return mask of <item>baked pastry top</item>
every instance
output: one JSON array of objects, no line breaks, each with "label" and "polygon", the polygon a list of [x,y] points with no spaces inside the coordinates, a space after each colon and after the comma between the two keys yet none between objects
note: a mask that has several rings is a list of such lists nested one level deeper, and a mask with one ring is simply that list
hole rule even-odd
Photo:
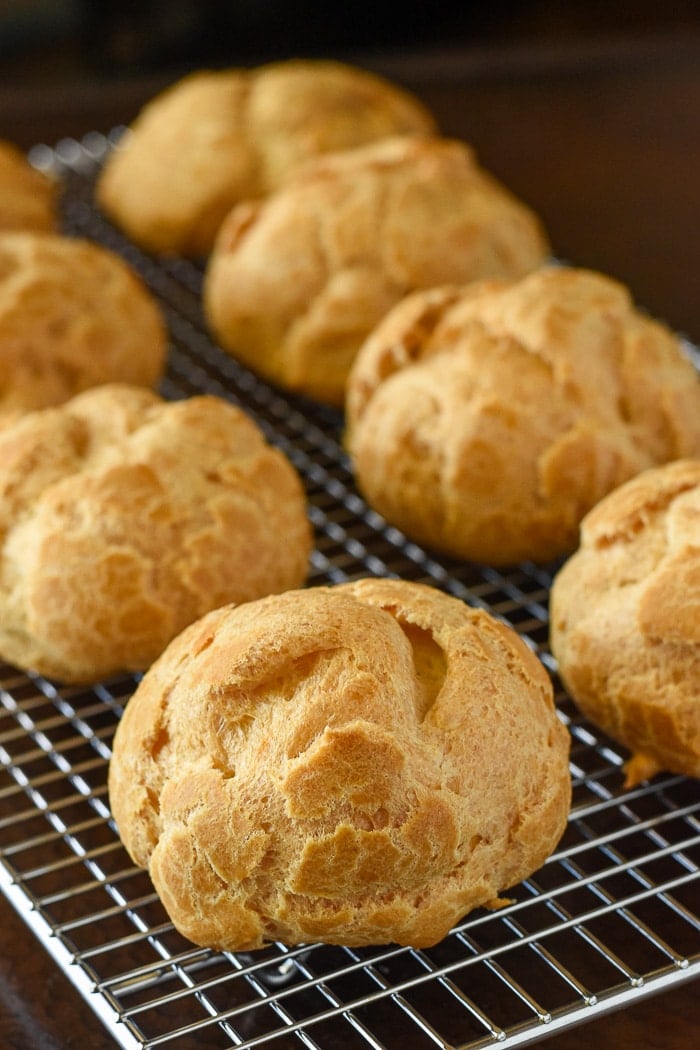
[{"label": "baked pastry top", "polygon": [[700,459],[683,460],[646,471],[609,494],[582,521],[580,546],[555,577],[551,595],[551,644],[563,683],[586,716],[634,753],[626,766],[628,787],[663,770],[700,777]]},{"label": "baked pastry top", "polygon": [[489,280],[466,287],[442,287],[406,298],[372,333],[360,351],[348,381],[346,440],[359,486],[371,505],[412,539],[458,557],[498,565],[513,564],[523,560],[548,561],[575,549],[580,520],[607,492],[644,469],[679,457],[700,455],[700,381],[679,340],[666,327],[637,311],[626,288],[599,273],[563,267],[546,267],[517,281]]},{"label": "baked pastry top", "polygon": [[247,600],[304,583],[311,541],[304,494],[297,474],[281,452],[267,445],[257,426],[240,410],[219,398],[204,396],[168,403],[144,388],[108,384],[83,393],[60,407],[27,414],[0,429],[0,657],[11,664],[66,681],[93,681],[120,670],[143,671],[181,629],[216,605]]},{"label": "baked pastry top", "polygon": [[5,414],[58,404],[89,387],[112,381],[151,386],[160,381],[165,363],[168,335],[156,300],[124,260],[114,252],[85,240],[46,233],[15,232],[0,234],[0,419]]},{"label": "baked pastry top", "polygon": [[520,276],[544,263],[549,248],[536,216],[477,165],[473,152],[461,142],[439,138],[405,136],[311,160],[284,188],[262,202],[240,204],[225,220],[208,264],[204,290],[205,311],[211,328],[223,346],[252,369],[284,387],[336,404],[343,403],[347,374],[361,343],[389,309],[410,291],[450,282],[465,282],[492,275]]},{"label": "baked pastry top", "polygon": [[32,166],[22,151],[9,142],[0,139],[0,231],[22,230],[51,232],[58,227],[57,203],[58,187],[55,181]]},{"label": "baked pastry top", "polygon": [[188,75],[154,98],[135,119],[125,139],[108,158],[97,186],[97,201],[106,213],[138,244],[150,251],[204,256],[211,249],[218,226],[235,202],[262,196],[276,189],[303,160],[330,150],[350,148],[393,134],[434,132],[434,120],[417,98],[385,79],[353,66],[326,60],[288,60],[245,70],[201,71]]},{"label": "baked pastry top", "polygon": [[227,950],[253,949],[276,939],[290,944],[316,940],[353,945],[393,942],[422,946],[437,942],[470,908],[499,905],[498,894],[538,868],[555,847],[565,827],[569,807],[568,734],[554,711],[550,678],[519,636],[494,618],[430,587],[396,580],[366,579],[354,583],[296,591],[236,607],[216,610],[182,633],[143,678],[116,731],[109,776],[110,802],[120,834],[135,863],[147,868],[174,925],[194,942]]}]

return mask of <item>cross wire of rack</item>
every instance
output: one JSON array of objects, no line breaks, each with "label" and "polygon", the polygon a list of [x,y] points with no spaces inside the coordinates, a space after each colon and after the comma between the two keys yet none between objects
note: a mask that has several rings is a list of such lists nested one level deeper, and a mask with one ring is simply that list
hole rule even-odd
[{"label": "cross wire of rack", "polygon": [[316,540],[309,584],[336,583],[368,575],[392,576],[427,583],[494,613],[512,625],[543,660],[555,682],[558,714],[571,733],[572,812],[563,841],[543,867],[511,892],[512,904],[496,912],[477,910],[432,949],[273,945],[247,956],[198,948],[176,933],[144,872],[133,865],[120,843],[109,811],[106,784],[112,734],[137,680],[125,675],[87,687],[63,686],[0,664],[0,885],[5,895],[116,1040],[126,1050],[250,1047],[366,1050],[409,1046],[414,1050],[522,1046],[700,974],[700,917],[697,912],[700,852],[700,793],[696,781],[668,774],[630,790],[622,788],[625,751],[583,719],[559,684],[548,644],[548,598],[553,569],[525,563],[507,572],[448,559],[422,549],[383,521],[358,495],[342,445],[341,413],[281,393],[249,372],[210,341],[201,315],[201,268],[182,259],[159,260],[143,254],[105,221],[93,204],[94,178],[120,130],[34,148],[31,160],[64,180],[64,232],[89,238],[124,255],[160,299],[172,339],[163,395],[176,399],[208,391],[243,406],[296,466],[305,482]]}]

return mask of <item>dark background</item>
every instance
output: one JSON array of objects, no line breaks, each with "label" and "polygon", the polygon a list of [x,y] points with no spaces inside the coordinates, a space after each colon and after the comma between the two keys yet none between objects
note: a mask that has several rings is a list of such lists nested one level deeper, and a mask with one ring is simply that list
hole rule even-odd
[{"label": "dark background", "polygon": [[354,54],[440,47],[454,49],[468,45],[487,49],[514,43],[542,43],[632,33],[639,36],[700,28],[700,4],[695,0],[665,2],[598,0],[576,3],[569,0],[491,0],[487,2],[412,0],[336,0],[105,0],[0,0],[0,77],[4,83],[30,82],[43,83],[69,79],[98,79],[179,71],[201,65],[252,64],[297,55],[353,58]]}]

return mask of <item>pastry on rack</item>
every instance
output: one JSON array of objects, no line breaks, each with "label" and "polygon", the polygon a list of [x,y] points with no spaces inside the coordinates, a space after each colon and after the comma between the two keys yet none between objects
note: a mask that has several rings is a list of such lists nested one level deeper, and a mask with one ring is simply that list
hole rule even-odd
[{"label": "pastry on rack", "polygon": [[700,459],[682,460],[646,471],[609,494],[583,519],[579,548],[556,575],[551,595],[551,644],[563,683],[584,714],[633,753],[626,767],[628,787],[663,770],[700,777]]},{"label": "pastry on rack", "polygon": [[224,222],[208,265],[204,291],[205,310],[212,331],[227,350],[257,372],[281,386],[333,404],[342,404],[348,371],[362,341],[389,310],[408,292],[448,282],[465,282],[491,275],[518,277],[542,264],[549,253],[546,238],[535,215],[478,165],[470,148],[459,141],[427,136],[398,138],[313,160],[278,192],[263,202],[241,204]]},{"label": "pastry on rack", "polygon": [[551,266],[516,281],[489,280],[466,287],[448,287],[417,293],[403,301],[369,337],[357,358],[348,383],[346,440],[360,488],[371,505],[412,539],[457,557],[501,566],[528,560],[545,562],[572,551],[576,545],[580,520],[607,492],[644,469],[679,457],[700,455],[700,383],[679,339],[667,328],[636,309],[626,288],[609,278],[586,270]]},{"label": "pastry on rack", "polygon": [[114,152],[108,158],[97,186],[97,199],[104,212],[139,245],[152,252],[172,252],[194,256],[208,254],[221,221],[237,201],[263,196],[276,189],[299,164],[308,158],[331,150],[350,148],[390,135],[434,132],[435,123],[425,107],[411,93],[367,71],[338,62],[323,60],[290,60],[264,65],[253,70],[234,69],[194,72],[170,87],[143,108]]},{"label": "pastry on rack", "polygon": [[176,633],[210,609],[228,602],[240,602],[303,584],[306,577],[311,540],[304,493],[295,470],[281,452],[266,443],[258,427],[239,409],[217,397],[203,396],[167,403],[148,389],[117,384],[91,389],[59,407],[29,413],[0,429],[0,659],[63,681],[93,681],[120,670],[141,671],[150,665]]},{"label": "pastry on rack", "polygon": [[58,184],[50,177],[32,166],[22,151],[8,141],[0,140],[0,231],[21,230],[51,232],[58,228]]},{"label": "pastry on rack", "polygon": [[167,335],[161,313],[154,297],[125,261],[115,253],[90,241],[48,233],[14,232],[0,234],[0,418],[21,411],[55,405],[92,386],[113,381],[152,386],[160,380],[165,366]]},{"label": "pastry on rack", "polygon": [[425,585],[385,579],[364,579],[353,583],[308,589],[212,612],[179,636],[146,675],[128,704],[115,736],[109,778],[111,807],[122,839],[135,862],[147,869],[175,926],[194,942],[227,950],[255,949],[275,939],[290,944],[314,941],[355,945],[394,942],[425,947],[440,940],[471,908],[506,904],[498,895],[540,867],[554,849],[564,829],[570,804],[569,736],[554,710],[551,681],[540,662],[514,631],[486,613]]}]

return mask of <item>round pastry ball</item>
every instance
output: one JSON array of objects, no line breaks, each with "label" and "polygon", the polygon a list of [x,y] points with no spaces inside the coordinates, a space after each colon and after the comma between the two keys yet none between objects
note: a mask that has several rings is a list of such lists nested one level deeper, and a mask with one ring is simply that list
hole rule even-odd
[{"label": "round pastry ball", "polygon": [[206,312],[211,328],[223,346],[255,371],[280,385],[333,404],[343,404],[347,374],[362,342],[381,319],[408,292],[449,282],[465,282],[490,275],[519,276],[543,263],[548,252],[545,237],[535,215],[478,166],[468,146],[448,139],[404,137],[310,161],[297,177],[265,202],[239,205],[225,221],[209,261],[204,290]]},{"label": "round pastry ball", "polygon": [[498,907],[498,894],[541,866],[563,834],[569,807],[568,734],[554,711],[551,682],[539,661],[514,632],[489,615],[427,586],[394,580],[366,579],[354,583],[297,591],[209,614],[175,640],[140,683],[117,729],[109,775],[111,807],[125,846],[137,864],[146,867],[175,926],[195,943],[227,950],[249,950],[274,940],[292,944],[314,941],[351,945],[395,942],[425,947],[440,940],[460,918],[476,906]]},{"label": "round pastry ball", "polygon": [[267,445],[257,426],[239,409],[218,398],[205,396],[169,403],[144,388],[108,384],[85,393],[57,408],[29,413],[0,429],[0,657],[11,664],[69,682],[92,681],[122,670],[139,671],[147,668],[179,631],[209,610],[228,602],[242,602],[304,583],[312,538],[300,479],[281,452]]},{"label": "round pastry ball", "polygon": [[679,461],[646,471],[606,496],[582,521],[580,546],[555,577],[551,598],[551,645],[564,685],[586,716],[634,753],[626,768],[628,787],[663,770],[700,777],[700,459]]},{"label": "round pastry ball", "polygon": [[33,167],[22,152],[10,142],[0,140],[0,231],[22,230],[40,232],[50,232],[58,227],[57,203],[58,191],[57,183],[51,178]]},{"label": "round pastry ball", "polygon": [[114,252],[85,240],[43,233],[0,233],[0,417],[9,413],[55,405],[92,386],[115,381],[148,386],[156,385],[163,373],[167,346],[167,332],[156,300],[124,260]]},{"label": "round pastry ball", "polygon": [[434,132],[434,120],[416,97],[380,77],[352,66],[324,60],[289,60],[246,70],[201,71],[188,75],[152,100],[134,121],[125,140],[108,158],[97,186],[98,204],[135,242],[150,251],[200,256],[209,252],[219,225],[232,206],[241,200],[262,196],[275,189],[305,159],[330,150],[350,148],[390,135]]},{"label": "round pastry ball", "polygon": [[700,382],[678,339],[667,328],[636,310],[625,287],[601,274],[563,267],[546,267],[517,281],[489,280],[466,287],[445,287],[408,297],[371,333],[358,356],[348,382],[346,439],[358,484],[371,505],[414,540],[458,558],[504,566],[528,559],[544,563],[575,549],[581,517],[609,491],[643,469],[684,456],[700,455]]}]

